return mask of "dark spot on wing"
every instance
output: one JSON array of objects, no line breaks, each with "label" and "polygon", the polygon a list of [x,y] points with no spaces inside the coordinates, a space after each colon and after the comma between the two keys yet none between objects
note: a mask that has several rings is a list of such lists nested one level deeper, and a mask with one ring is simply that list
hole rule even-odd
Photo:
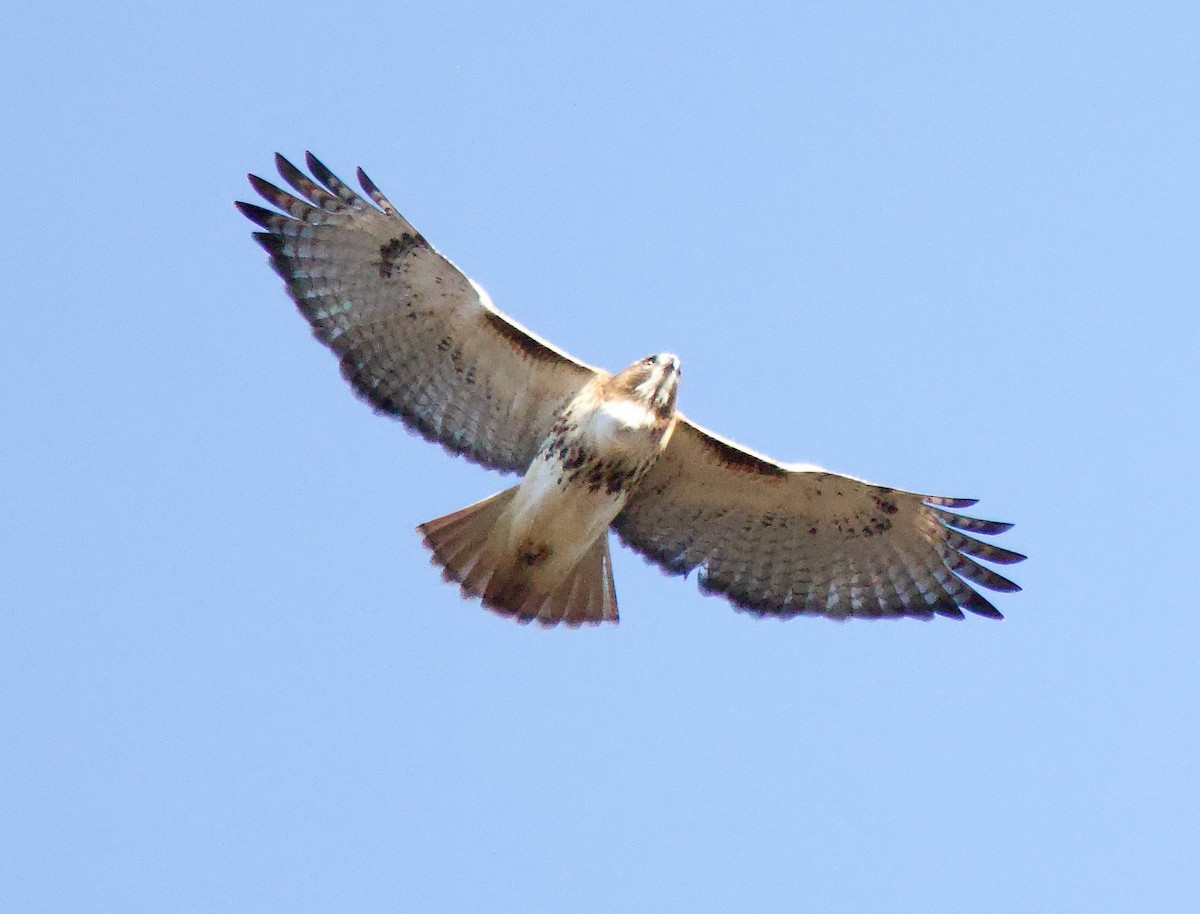
[{"label": "dark spot on wing", "polygon": [[425,239],[419,234],[406,232],[395,238],[391,239],[380,247],[379,276],[386,279],[392,278],[396,264],[409,250],[426,244]]},{"label": "dark spot on wing", "polygon": [[897,513],[898,507],[894,502],[875,495],[874,500],[875,505],[884,513],[890,515]]},{"label": "dark spot on wing", "polygon": [[699,439],[721,464],[736,471],[751,473],[777,478],[789,476],[789,471],[771,462],[764,460],[738,448],[705,434],[700,434]]},{"label": "dark spot on wing", "polygon": [[490,310],[484,310],[483,315],[491,328],[502,337],[516,351],[535,361],[552,362],[561,359],[560,355],[545,345],[510,323],[502,316]]}]

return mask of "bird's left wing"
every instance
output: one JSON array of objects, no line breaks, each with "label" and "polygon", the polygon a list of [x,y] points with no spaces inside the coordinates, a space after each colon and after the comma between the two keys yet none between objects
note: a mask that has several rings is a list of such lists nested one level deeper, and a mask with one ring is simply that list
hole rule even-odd
[{"label": "bird's left wing", "polygon": [[255,234],[317,338],[339,356],[342,372],[358,394],[380,412],[397,417],[424,436],[485,466],[505,471],[524,472],[551,429],[557,414],[597,372],[498,312],[484,291],[436,251],[397,211],[360,169],[357,175],[370,203],[309,154],[306,160],[315,181],[281,156],[275,157],[278,170],[295,195],[251,174],[250,183],[277,211],[239,201],[239,210],[266,231]]},{"label": "bird's left wing", "polygon": [[967,507],[975,501],[928,496],[881,487],[814,467],[781,465],[681,418],[667,448],[612,523],[621,540],[674,575],[700,568],[700,588],[729,597],[739,607],[756,613],[787,616],[806,612],[835,618],[944,615],[962,618],[962,609],[999,619],[1001,614],[966,582],[1003,592],[1020,588],[970,556],[1005,565],[1025,557],[976,539],[962,531],[988,535],[1005,532],[1011,525],[965,517],[944,509]]}]

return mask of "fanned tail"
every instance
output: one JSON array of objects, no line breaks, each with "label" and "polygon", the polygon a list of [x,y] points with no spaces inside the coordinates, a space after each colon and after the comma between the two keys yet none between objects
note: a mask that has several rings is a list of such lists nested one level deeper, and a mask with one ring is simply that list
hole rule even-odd
[{"label": "fanned tail", "polygon": [[541,554],[516,554],[511,550],[496,547],[505,538],[492,536],[519,487],[513,487],[482,501],[426,523],[417,528],[446,580],[458,583],[464,595],[479,597],[487,608],[525,623],[536,619],[543,626],[594,624],[606,621],[617,623],[618,615],[607,532],[602,533],[575,566],[550,592],[537,587],[535,571]]},{"label": "fanned tail", "polygon": [[441,569],[446,580],[461,584],[464,592],[476,596],[495,570],[495,557],[483,562],[490,535],[518,490],[516,485],[479,502],[423,524],[417,527],[427,548],[431,551],[433,560]]},{"label": "fanned tail", "polygon": [[618,614],[607,530],[597,539],[551,596],[535,607],[533,601],[528,601],[517,616],[522,622],[535,617],[539,623],[548,626],[563,622],[570,626],[618,621]]}]

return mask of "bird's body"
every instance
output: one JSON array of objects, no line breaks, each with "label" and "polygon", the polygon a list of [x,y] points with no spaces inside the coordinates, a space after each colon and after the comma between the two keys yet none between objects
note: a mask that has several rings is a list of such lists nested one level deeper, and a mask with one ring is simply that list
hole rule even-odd
[{"label": "bird's body", "polygon": [[[597,376],[566,407],[517,486],[486,501],[448,528],[435,520],[418,528],[446,576],[492,609],[524,619],[569,620],[588,615],[581,603],[593,596],[584,580],[580,588],[559,596],[559,590],[577,569],[593,577],[602,573],[607,579],[600,592],[600,620],[616,618],[616,603],[608,568],[607,529],[668,442],[675,423],[674,402],[679,375],[678,360],[670,354],[643,359],[615,377]],[[603,568],[579,567],[591,555]],[[603,538],[603,552],[594,549]],[[466,523],[477,516],[477,525]],[[499,507],[499,517],[490,516]]]},{"label": "bird's body", "polygon": [[962,531],[992,535],[1010,527],[945,511],[974,503],[895,490],[802,464],[780,464],[693,424],[676,410],[680,361],[669,353],[647,357],[614,375],[581,363],[495,310],[485,292],[431,247],[360,170],[358,178],[374,207],[309,155],[314,181],[279,156],[278,168],[299,198],[251,175],[252,185],[281,212],[239,202],[242,212],[266,230],[256,234],[316,336],[339,356],[345,378],[377,411],[400,418],[415,431],[487,467],[524,474],[520,484],[417,528],[446,577],[499,613],[546,624],[617,621],[607,530],[611,527],[623,541],[673,575],[698,569],[701,589],[727,596],[740,608],[769,615],[819,614],[835,618],[980,614],[999,618],[996,609],[962,579],[999,591],[1020,588],[968,556],[1007,565],[1024,557],[973,538]]}]

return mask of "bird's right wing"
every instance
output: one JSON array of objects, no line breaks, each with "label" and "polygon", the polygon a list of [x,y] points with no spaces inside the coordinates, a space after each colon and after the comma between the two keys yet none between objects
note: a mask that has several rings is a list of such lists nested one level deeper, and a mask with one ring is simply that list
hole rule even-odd
[{"label": "bird's right wing", "polygon": [[673,575],[698,569],[701,589],[729,597],[738,607],[760,614],[784,616],[806,613],[833,617],[962,616],[962,609],[999,619],[1000,613],[969,584],[1002,591],[1019,590],[1018,586],[970,557],[1008,565],[1025,556],[970,537],[964,531],[990,535],[1005,531],[1012,525],[966,517],[943,509],[973,505],[972,500],[927,496],[883,487],[814,467],[780,464],[695,425],[681,416],[667,448],[636,488],[612,524],[623,541]]},{"label": "bird's right wing", "polygon": [[552,428],[556,415],[597,372],[540,338],[497,310],[483,291],[437,251],[407,222],[360,169],[357,174],[369,203],[309,154],[306,160],[315,181],[281,156],[275,157],[279,172],[299,197],[251,174],[253,188],[279,212],[239,201],[239,210],[266,231],[254,233],[317,338],[339,356],[342,372],[358,394],[379,412],[397,417],[426,438],[489,468],[523,473]]}]

